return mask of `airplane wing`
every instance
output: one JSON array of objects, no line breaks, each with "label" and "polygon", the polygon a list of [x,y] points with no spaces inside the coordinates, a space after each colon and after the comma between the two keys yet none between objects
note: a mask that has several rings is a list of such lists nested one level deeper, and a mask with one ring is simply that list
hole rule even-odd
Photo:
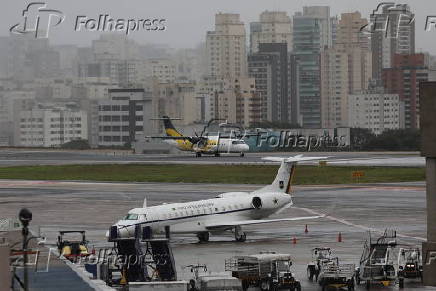
[{"label": "airplane wing", "polygon": [[192,137],[184,136],[145,136],[145,138],[162,139],[166,139],[183,140],[188,140]]},{"label": "airplane wing", "polygon": [[246,220],[229,222],[217,223],[208,223],[205,225],[207,229],[211,229],[222,228],[238,226],[247,225],[270,223],[288,221],[297,221],[302,220],[315,219],[325,217],[323,216],[306,216],[306,217],[284,218],[280,219],[258,220]]},{"label": "airplane wing", "polygon": [[328,159],[330,157],[305,157],[302,155],[298,155],[296,156],[287,158],[279,157],[264,157],[261,159],[271,161],[280,162],[284,161],[286,163],[290,163],[307,161],[320,160],[324,159]]}]

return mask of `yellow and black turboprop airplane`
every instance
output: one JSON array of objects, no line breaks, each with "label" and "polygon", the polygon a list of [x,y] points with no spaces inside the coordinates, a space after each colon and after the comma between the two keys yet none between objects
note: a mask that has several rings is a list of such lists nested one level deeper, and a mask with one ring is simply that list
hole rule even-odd
[{"label": "yellow and black turboprop airplane", "polygon": [[165,129],[166,136],[146,136],[146,138],[152,138],[161,139],[165,142],[176,147],[178,150],[185,151],[195,152],[197,157],[201,157],[202,154],[220,156],[221,153],[238,153],[242,158],[249,149],[249,147],[246,143],[240,136],[232,135],[221,135],[218,131],[218,134],[214,135],[205,134],[206,130],[209,126],[213,119],[206,125],[200,135],[195,134],[195,136],[185,136],[175,129],[171,121],[171,118],[167,116],[163,116],[162,118],[157,118],[153,120],[163,120]]}]

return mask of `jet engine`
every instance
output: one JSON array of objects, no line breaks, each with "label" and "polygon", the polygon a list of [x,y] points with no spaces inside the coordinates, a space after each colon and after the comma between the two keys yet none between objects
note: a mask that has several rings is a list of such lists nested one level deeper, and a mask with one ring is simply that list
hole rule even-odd
[{"label": "jet engine", "polygon": [[257,209],[261,209],[262,207],[262,200],[261,198],[256,196],[257,197],[253,197],[252,202],[252,204],[253,208]]}]

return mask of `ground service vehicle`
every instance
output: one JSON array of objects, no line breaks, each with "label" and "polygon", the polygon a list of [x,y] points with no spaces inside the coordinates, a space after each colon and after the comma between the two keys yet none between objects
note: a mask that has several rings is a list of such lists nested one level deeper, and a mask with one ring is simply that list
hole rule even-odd
[{"label": "ground service vehicle", "polygon": [[422,258],[421,253],[419,248],[400,248],[398,255],[398,279],[400,288],[404,288],[404,279],[418,279],[422,280]]},{"label": "ground service vehicle", "polygon": [[307,274],[308,278],[311,282],[313,279],[317,282],[320,271],[320,268],[322,263],[331,261],[332,259],[332,252],[330,248],[320,247],[319,247],[317,248],[312,249],[312,261],[308,264],[307,269]]},{"label": "ground service vehicle", "polygon": [[[58,250],[60,254],[71,261],[76,261],[78,257],[88,256],[89,254],[87,242],[85,234],[85,231],[59,231],[59,234],[57,244]],[[81,238],[77,238],[77,234],[79,234]],[[66,235],[68,235],[69,239],[65,239]],[[76,235],[70,236],[75,233]]]},{"label": "ground service vehicle", "polygon": [[360,261],[360,266],[356,272],[356,283],[359,284],[363,281],[366,285],[366,289],[370,289],[371,284],[378,283],[387,286],[395,283],[397,278],[394,263],[395,255],[394,250],[397,245],[396,238],[396,232],[392,230],[386,230],[382,236],[375,240],[371,236],[371,232],[369,232],[369,236],[364,245],[364,249]]},{"label": "ground service vehicle", "polygon": [[297,291],[301,290],[300,282],[296,279],[291,271],[292,262],[290,254],[277,254],[273,252],[268,252],[247,256],[236,256],[230,259],[226,260],[225,267],[225,271],[232,271],[232,276],[242,280],[242,288],[244,291],[251,287],[259,287],[261,291],[286,289],[292,291],[297,290]]},{"label": "ground service vehicle", "polygon": [[336,289],[346,287],[349,291],[354,290],[354,284],[355,264],[339,264],[339,258],[332,258],[328,261],[326,260],[321,262],[319,271],[318,282],[323,291],[330,287],[334,287]]}]

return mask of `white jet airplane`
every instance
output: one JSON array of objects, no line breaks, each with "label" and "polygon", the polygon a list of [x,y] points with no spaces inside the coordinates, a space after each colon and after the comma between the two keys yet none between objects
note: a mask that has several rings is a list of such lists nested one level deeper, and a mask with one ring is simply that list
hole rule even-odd
[{"label": "white jet airplane", "polygon": [[264,219],[271,215],[279,213],[293,205],[291,193],[291,183],[297,162],[325,159],[328,157],[305,157],[298,155],[290,158],[268,157],[262,159],[282,162],[275,179],[271,184],[252,192],[229,192],[220,194],[215,198],[184,203],[175,203],[146,207],[146,199],[142,208],[135,208],[129,211],[127,215],[116,223],[117,231],[117,237],[122,238],[134,237],[136,225],[149,226],[153,233],[163,233],[168,225],[172,234],[177,233],[183,234],[190,233],[196,234],[200,242],[205,242],[209,240],[210,233],[214,234],[233,230],[236,241],[242,242],[246,240],[246,234],[241,230],[241,226],[256,224],[313,219],[319,218],[323,216],[313,216],[273,219]]}]

